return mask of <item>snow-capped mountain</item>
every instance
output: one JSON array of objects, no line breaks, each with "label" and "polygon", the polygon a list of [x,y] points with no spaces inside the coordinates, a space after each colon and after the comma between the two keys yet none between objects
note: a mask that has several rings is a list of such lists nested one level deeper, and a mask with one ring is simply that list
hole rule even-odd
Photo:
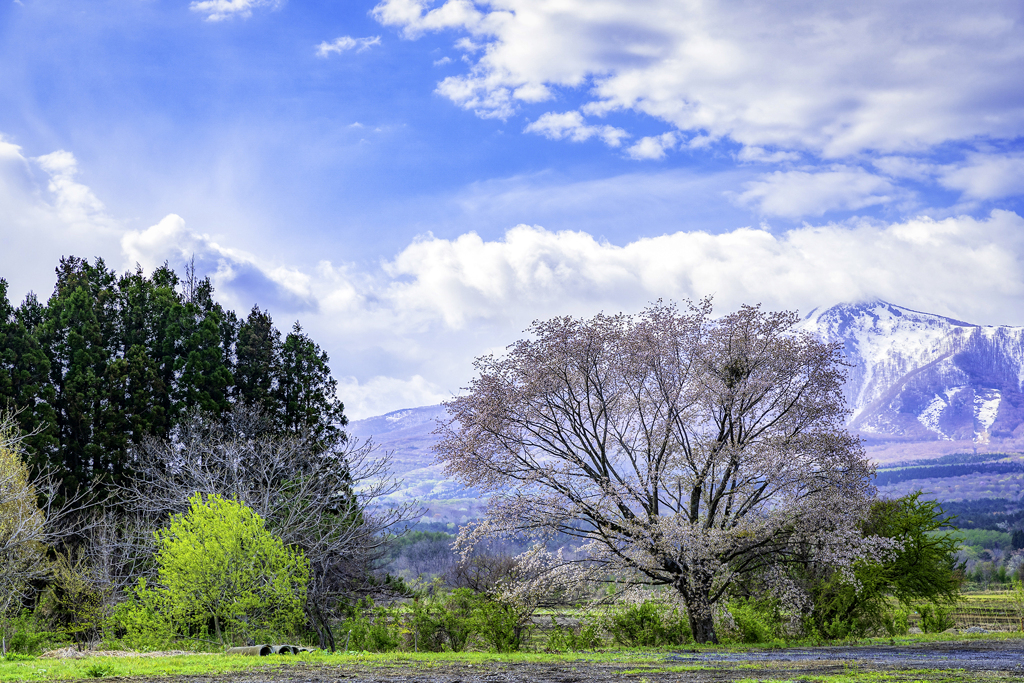
[{"label": "snow-capped mountain", "polygon": [[983,326],[916,311],[880,301],[857,304],[842,304],[809,313],[802,327],[825,340],[841,342],[850,367],[846,395],[853,412],[848,426],[868,439],[943,440],[968,440],[985,443],[992,439],[1024,437],[1024,327]]}]

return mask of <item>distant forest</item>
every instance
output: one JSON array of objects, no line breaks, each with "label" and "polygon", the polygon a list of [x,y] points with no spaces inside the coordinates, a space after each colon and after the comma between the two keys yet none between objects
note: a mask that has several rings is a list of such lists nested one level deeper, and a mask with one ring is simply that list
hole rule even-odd
[{"label": "distant forest", "polygon": [[1019,502],[1003,499],[996,499],[988,498],[975,500],[942,502],[941,506],[945,514],[954,517],[953,524],[962,529],[984,529],[1000,531],[1009,531],[1024,528],[1024,510]]},{"label": "distant forest", "polygon": [[874,481],[875,486],[885,486],[904,481],[920,479],[937,479],[976,474],[1007,474],[1024,472],[1024,463],[1016,462],[990,462],[988,463],[956,464],[917,467],[901,469],[888,469],[879,471]]},{"label": "distant forest", "polygon": [[197,278],[192,267],[181,277],[165,264],[147,277],[141,269],[119,275],[97,258],[94,263],[73,256],[59,261],[54,291],[44,303],[33,293],[15,308],[7,298],[8,281],[0,278],[0,408],[16,412],[32,467],[57,472],[66,491],[86,488],[99,496],[126,478],[132,447],[151,437],[167,438],[174,426],[194,408],[222,417],[234,403],[243,402],[262,406],[276,431],[287,433],[309,428],[326,441],[343,440],[346,421],[326,353],[296,324],[283,336],[267,312],[255,306],[244,319],[216,302],[210,278]]}]

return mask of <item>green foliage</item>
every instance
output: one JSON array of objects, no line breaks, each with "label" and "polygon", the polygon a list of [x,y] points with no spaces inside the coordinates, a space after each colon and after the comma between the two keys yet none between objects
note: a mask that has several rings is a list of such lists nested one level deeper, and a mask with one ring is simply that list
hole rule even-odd
[{"label": "green foliage", "polygon": [[8,652],[3,658],[4,661],[12,662],[27,661],[33,661],[37,658],[33,655],[29,655],[23,654],[16,652]]},{"label": "green foliage", "polygon": [[99,678],[111,675],[115,672],[115,668],[111,664],[104,662],[94,662],[85,669],[86,676],[93,678]]},{"label": "green foliage", "polygon": [[[122,613],[123,624],[130,634],[134,628],[140,636],[153,637],[169,630],[188,636],[205,636],[211,629],[218,641],[224,642],[224,634],[245,640],[297,633],[304,622],[303,607],[309,572],[308,563],[302,553],[287,547],[265,529],[263,520],[243,504],[214,495],[203,498],[198,493],[190,499],[188,513],[173,516],[169,527],[156,533],[159,547],[156,557],[159,570],[157,584],[151,588],[142,579],[136,589],[137,603]],[[144,626],[148,619],[157,625],[155,629]]]},{"label": "green foliage", "polygon": [[499,653],[518,652],[528,640],[533,628],[531,619],[532,609],[526,610],[515,604],[484,597],[480,602],[475,614],[475,627],[480,636],[489,647]]},{"label": "green foliage", "polygon": [[936,502],[921,500],[919,492],[897,499],[876,501],[863,525],[863,533],[897,540],[903,546],[883,561],[862,562],[853,569],[859,589],[837,573],[812,578],[810,587],[815,609],[805,620],[805,629],[824,638],[837,639],[886,632],[893,636],[901,627],[890,601],[890,596],[905,608],[919,601],[946,605],[954,603],[960,596],[960,569],[955,558],[959,543],[950,532],[950,522]]},{"label": "green foliage", "polygon": [[752,598],[741,598],[730,601],[728,607],[733,623],[732,634],[737,641],[743,643],[766,643],[786,636],[778,601],[773,599],[756,600]]},{"label": "green foliage", "polygon": [[17,617],[5,621],[1,624],[2,636],[6,645],[8,656],[8,661],[17,661],[11,659],[11,655],[34,656],[39,654],[48,647],[63,642],[58,633],[46,630],[40,623],[35,614],[27,610],[23,610]]},{"label": "green foliage", "polygon": [[88,566],[79,555],[74,561],[67,554],[58,554],[53,564],[50,582],[43,594],[37,610],[49,623],[50,628],[64,634],[77,644],[95,643],[100,639],[108,616],[109,590],[100,589],[91,579]]},{"label": "green foliage", "polygon": [[371,652],[389,652],[398,649],[401,643],[404,629],[400,612],[396,607],[377,606],[371,598],[366,598],[355,605],[350,611],[350,615],[342,624],[339,630],[343,639],[347,639],[349,650],[363,650]]},{"label": "green foliage", "polygon": [[684,644],[693,638],[688,620],[684,612],[677,607],[646,599],[643,603],[621,606],[611,612],[608,617],[606,627],[616,643],[628,647],[647,647]]},{"label": "green foliage", "polygon": [[575,652],[595,649],[601,646],[601,624],[599,619],[591,618],[583,620],[574,627],[570,626],[565,626],[558,624],[556,617],[551,615],[552,626],[547,641],[546,650],[554,652],[561,652],[570,651]]},{"label": "green foliage", "polygon": [[457,652],[465,650],[477,627],[477,621],[474,617],[475,611],[480,607],[481,597],[470,589],[460,588],[449,592],[435,591],[433,595],[414,600],[410,606],[410,628],[412,632],[412,646],[419,651],[453,651]]},{"label": "green foliage", "polygon": [[1010,548],[1012,538],[1010,533],[984,529],[958,529],[957,531],[945,532],[950,538],[954,539],[963,545],[979,548],[993,548],[997,547]]},{"label": "green foliage", "polygon": [[92,262],[73,256],[60,259],[53,294],[43,303],[31,293],[17,309],[7,299],[7,282],[0,278],[0,408],[16,411],[33,468],[51,467],[60,478],[65,496],[85,489],[100,500],[131,474],[131,450],[149,437],[164,439],[189,409],[200,408],[221,418],[236,401],[257,402],[273,416],[275,430],[283,433],[309,427],[324,444],[342,440],[346,421],[325,354],[298,326],[283,340],[268,314],[257,309],[241,325],[236,314],[214,301],[211,280],[198,278],[190,268],[183,282],[166,264],[147,277],[141,269],[118,275],[99,258]]},{"label": "green foliage", "polygon": [[917,608],[920,618],[921,629],[926,633],[938,633],[953,627],[955,623],[951,608],[947,607],[926,603],[921,605]]},{"label": "green foliage", "polygon": [[1017,630],[1024,632],[1024,583],[1019,579],[1014,579],[1012,583],[1012,589],[1010,597],[1017,623]]},{"label": "green foliage", "polygon": [[47,566],[45,539],[45,517],[38,505],[38,493],[33,483],[29,467],[24,460],[20,433],[12,415],[0,411],[0,618],[7,616],[11,610],[16,610],[30,582],[43,577]]}]

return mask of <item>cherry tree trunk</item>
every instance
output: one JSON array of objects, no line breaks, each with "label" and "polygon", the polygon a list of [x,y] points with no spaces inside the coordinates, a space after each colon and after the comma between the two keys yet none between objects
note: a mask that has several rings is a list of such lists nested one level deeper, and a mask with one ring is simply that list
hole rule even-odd
[{"label": "cherry tree trunk", "polygon": [[718,644],[718,640],[713,619],[713,612],[710,598],[713,576],[711,572],[699,568],[694,570],[686,577],[680,577],[675,586],[682,596],[686,604],[689,623],[694,640],[699,644],[711,643]]},{"label": "cherry tree trunk", "polygon": [[691,629],[695,642],[702,644],[709,643],[717,644],[719,642],[715,630],[711,611],[707,610],[706,614],[696,614],[692,611],[688,611],[689,621]]}]

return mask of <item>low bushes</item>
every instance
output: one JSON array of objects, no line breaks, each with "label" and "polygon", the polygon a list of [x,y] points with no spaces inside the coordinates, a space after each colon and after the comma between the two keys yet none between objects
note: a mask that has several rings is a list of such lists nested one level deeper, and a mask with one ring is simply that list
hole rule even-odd
[{"label": "low bushes", "polygon": [[628,647],[644,647],[682,644],[690,640],[692,636],[686,614],[679,608],[648,600],[638,604],[630,604],[616,608],[607,616],[606,627],[615,643]]}]

